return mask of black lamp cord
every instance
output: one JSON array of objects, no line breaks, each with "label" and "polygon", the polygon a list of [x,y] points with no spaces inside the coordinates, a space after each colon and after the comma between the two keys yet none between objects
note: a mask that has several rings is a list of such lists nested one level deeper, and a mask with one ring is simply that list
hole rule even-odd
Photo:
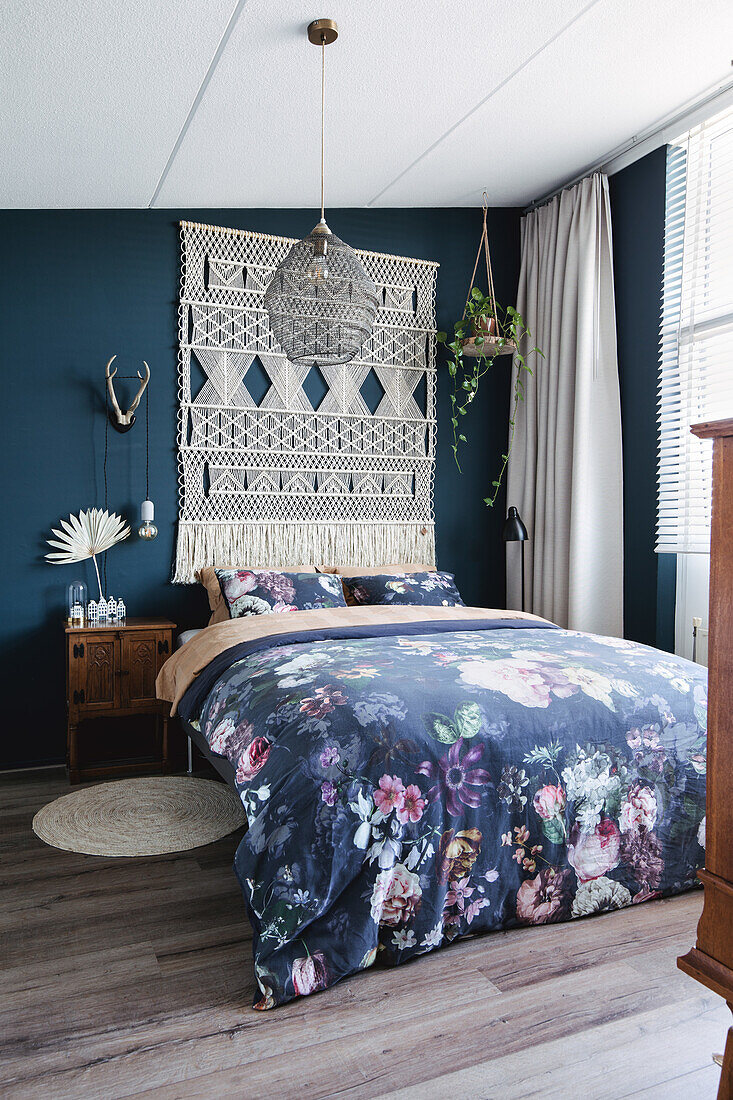
[{"label": "black lamp cord", "polygon": [[[108,511],[108,479],[107,472],[108,456],[109,406],[108,391],[105,387],[105,433],[103,466],[104,486],[104,509]],[[146,407],[145,411],[146,433],[146,500],[149,499],[149,380],[145,392]],[[104,595],[107,590],[107,556],[105,551],[103,565],[103,575]],[[139,380],[139,375],[119,376],[121,380]]]},{"label": "black lamp cord", "polygon": [[146,402],[146,485],[146,492],[145,499],[149,500],[149,382],[145,392]]},{"label": "black lamp cord", "polygon": [[[105,386],[105,435],[104,458],[103,468],[104,474],[104,505],[105,511],[108,510],[108,483],[107,472],[108,450],[109,409],[108,396],[108,390]],[[107,584],[107,557],[105,551],[103,565],[103,577],[104,591],[102,594],[106,600]]]}]

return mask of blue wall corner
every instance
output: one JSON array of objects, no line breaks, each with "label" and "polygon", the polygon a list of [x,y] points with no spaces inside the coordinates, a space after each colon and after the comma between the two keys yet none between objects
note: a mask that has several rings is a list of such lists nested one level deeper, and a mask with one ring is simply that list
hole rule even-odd
[{"label": "blue wall corner", "polygon": [[673,652],[676,573],[676,557],[655,554],[657,491],[657,430],[656,419],[659,351],[659,328],[662,297],[666,170],[666,147],[660,148],[610,178],[615,287],[624,462],[624,619],[626,637]]}]

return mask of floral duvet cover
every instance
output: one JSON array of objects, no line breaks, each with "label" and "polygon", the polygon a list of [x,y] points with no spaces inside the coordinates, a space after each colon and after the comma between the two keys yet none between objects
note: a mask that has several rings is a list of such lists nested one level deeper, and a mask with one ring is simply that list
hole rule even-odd
[{"label": "floral duvet cover", "polygon": [[326,987],[376,963],[397,964],[470,933],[567,920],[688,890],[703,862],[706,747],[706,670],[681,659],[628,641],[566,631],[539,622],[503,621],[475,623],[372,627],[357,637],[330,636],[328,631],[231,649],[197,679],[179,709],[199,726],[213,751],[230,760],[250,826],[236,853],[235,867],[253,927],[255,967],[259,990],[254,1006],[263,1010]]}]

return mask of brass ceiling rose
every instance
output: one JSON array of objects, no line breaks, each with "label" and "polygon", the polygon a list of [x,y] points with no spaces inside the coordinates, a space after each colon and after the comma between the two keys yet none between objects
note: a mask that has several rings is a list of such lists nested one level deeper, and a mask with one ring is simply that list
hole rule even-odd
[{"label": "brass ceiling rose", "polygon": [[331,19],[326,18],[316,20],[310,23],[307,29],[308,38],[311,43],[317,45],[327,45],[332,43],[338,38],[338,28],[336,22]]}]

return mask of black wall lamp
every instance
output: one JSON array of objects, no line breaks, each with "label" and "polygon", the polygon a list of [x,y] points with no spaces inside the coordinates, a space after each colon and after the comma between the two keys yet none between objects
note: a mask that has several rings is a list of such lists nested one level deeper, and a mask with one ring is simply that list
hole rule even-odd
[{"label": "black wall lamp", "polygon": [[528,533],[516,507],[512,506],[508,510],[502,533],[504,543],[520,541],[521,545],[521,610],[525,612],[525,550],[524,545],[528,538]]}]

